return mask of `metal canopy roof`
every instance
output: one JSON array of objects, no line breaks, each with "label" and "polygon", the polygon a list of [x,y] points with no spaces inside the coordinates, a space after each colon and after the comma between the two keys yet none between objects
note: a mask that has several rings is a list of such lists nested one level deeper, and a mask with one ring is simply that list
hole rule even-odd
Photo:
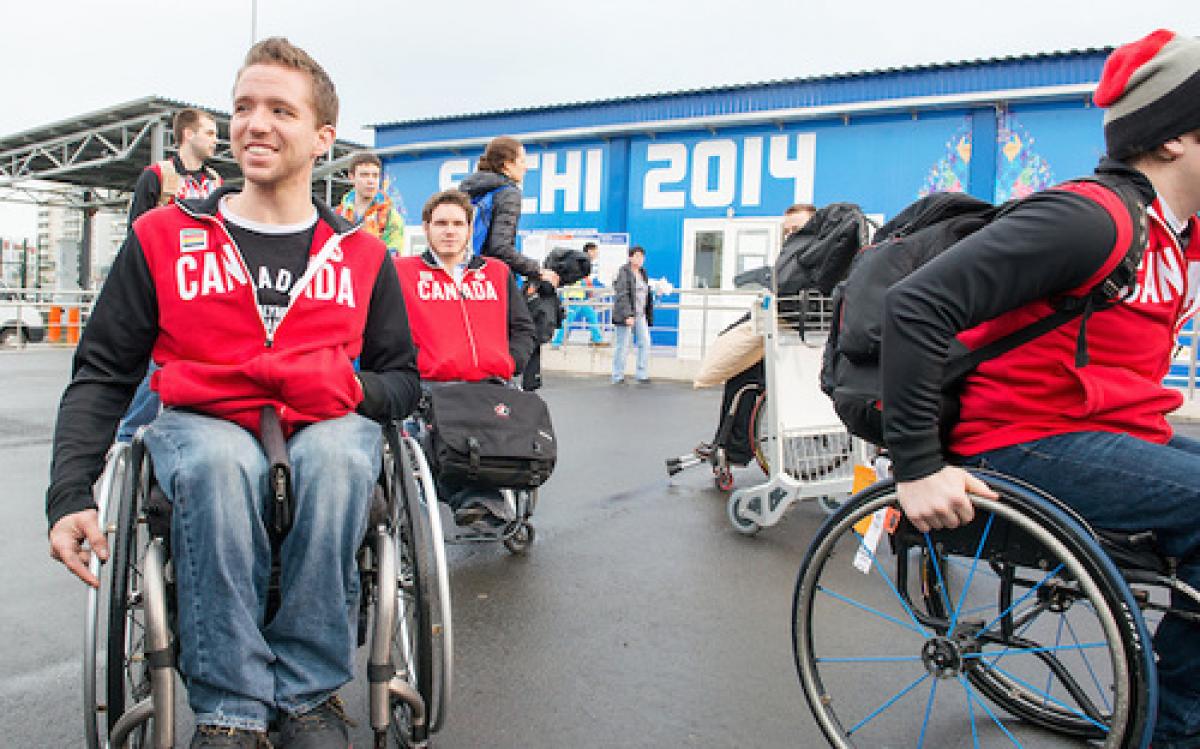
[{"label": "metal canopy roof", "polygon": [[[140,173],[147,165],[174,152],[171,121],[177,111],[194,105],[159,97],[147,97],[0,138],[0,187],[35,196],[24,183],[34,180],[56,182],[78,187],[125,193],[132,190]],[[240,180],[240,171],[230,151],[228,139],[221,139],[211,165],[227,180]],[[350,141],[337,140],[326,159],[333,161],[366,147]],[[229,113],[196,106],[212,115],[220,133],[229,134]],[[99,198],[96,203],[115,202]]]}]

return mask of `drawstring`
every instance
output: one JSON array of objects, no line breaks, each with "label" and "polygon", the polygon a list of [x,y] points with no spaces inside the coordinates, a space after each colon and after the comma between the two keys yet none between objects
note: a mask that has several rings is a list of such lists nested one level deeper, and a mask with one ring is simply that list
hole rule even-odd
[{"label": "drawstring", "polygon": [[1089,294],[1086,298],[1080,324],[1077,340],[1075,360],[1075,365],[1077,369],[1087,366],[1089,362],[1086,337],[1087,323],[1089,318],[1094,311],[1095,307],[1094,295]]}]

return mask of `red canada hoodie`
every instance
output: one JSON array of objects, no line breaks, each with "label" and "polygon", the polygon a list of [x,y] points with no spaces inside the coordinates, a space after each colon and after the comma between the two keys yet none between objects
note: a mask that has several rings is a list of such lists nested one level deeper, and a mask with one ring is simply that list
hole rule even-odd
[{"label": "red canada hoodie", "polygon": [[[1193,240],[1185,253],[1162,217],[1159,200],[1148,208],[1149,240],[1137,275],[1138,286],[1116,306],[1093,314],[1087,321],[1087,350],[1090,361],[1085,367],[1075,367],[1075,349],[1081,322],[1078,318],[977,367],[966,379],[961,395],[961,415],[950,435],[950,451],[966,456],[1062,433],[1084,430],[1122,432],[1156,443],[1165,443],[1174,434],[1165,417],[1182,403],[1182,393],[1163,386],[1180,326],[1197,311],[1200,271],[1200,242]],[[1127,210],[1115,193],[1093,183],[1072,183],[1068,188],[1098,202],[1114,218],[1118,235],[1108,263],[1072,293],[1083,294],[1110,273],[1124,256],[1133,229]],[[1049,301],[1040,301],[1010,312],[958,335],[971,350],[1051,314]],[[1197,237],[1197,218],[1191,217],[1191,237]]]},{"label": "red canada hoodie", "polygon": [[381,241],[352,227],[339,235],[323,216],[316,223],[307,272],[294,286],[286,313],[271,330],[260,315],[253,277],[219,214],[207,215],[181,205],[148,213],[134,227],[157,291],[160,332],[153,350],[153,359],[162,367],[153,374],[151,384],[166,406],[185,407],[232,421],[257,434],[261,408],[267,404],[277,407],[286,437],[303,425],[342,416],[354,410],[364,396],[352,364],[360,354],[371,294],[386,251]]}]

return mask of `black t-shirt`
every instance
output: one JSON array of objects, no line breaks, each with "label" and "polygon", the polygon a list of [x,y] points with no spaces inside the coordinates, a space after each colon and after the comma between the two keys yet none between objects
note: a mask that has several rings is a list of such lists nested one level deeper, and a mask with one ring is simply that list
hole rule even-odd
[{"label": "black t-shirt", "polygon": [[258,306],[267,330],[273,332],[288,307],[290,291],[305,273],[316,224],[316,213],[308,224],[283,227],[259,225],[231,214],[223,208],[227,229],[245,260],[257,293]]}]

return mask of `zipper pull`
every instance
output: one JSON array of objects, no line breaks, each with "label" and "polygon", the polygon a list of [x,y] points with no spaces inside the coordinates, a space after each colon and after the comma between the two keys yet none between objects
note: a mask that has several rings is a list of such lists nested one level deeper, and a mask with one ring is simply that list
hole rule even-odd
[{"label": "zipper pull", "polygon": [[273,346],[273,337],[269,336],[265,339],[264,345],[266,349],[271,349]]}]

